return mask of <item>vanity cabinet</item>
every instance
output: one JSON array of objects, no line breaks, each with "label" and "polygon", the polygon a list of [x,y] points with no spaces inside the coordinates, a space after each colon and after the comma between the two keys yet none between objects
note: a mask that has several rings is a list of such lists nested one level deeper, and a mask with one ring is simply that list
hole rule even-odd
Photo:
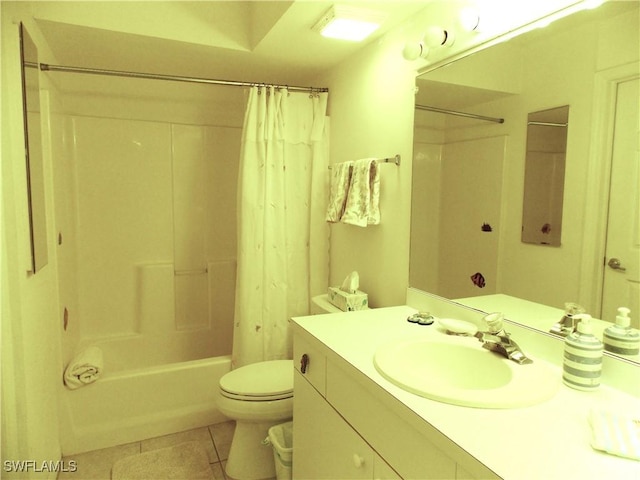
[{"label": "vanity cabinet", "polygon": [[[498,478],[495,474],[478,462],[430,425],[416,425],[409,410],[401,416],[389,408],[388,402],[396,401],[377,389],[376,385],[354,367],[339,357],[326,346],[301,329],[294,329],[294,367],[293,478],[308,479],[354,479],[445,479]],[[459,462],[452,459],[452,452]]]},{"label": "vanity cabinet", "polygon": [[293,478],[308,479],[351,479],[355,480],[366,479],[380,479],[388,480],[401,478],[376,453],[344,420],[297,370],[294,379],[294,451]]}]

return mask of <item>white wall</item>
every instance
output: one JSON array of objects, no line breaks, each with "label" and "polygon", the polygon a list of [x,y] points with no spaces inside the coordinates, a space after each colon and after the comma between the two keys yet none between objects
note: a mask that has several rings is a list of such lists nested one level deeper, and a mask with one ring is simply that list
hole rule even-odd
[{"label": "white wall", "polygon": [[339,224],[331,224],[330,271],[330,286],[340,285],[345,276],[355,269],[360,275],[360,289],[368,293],[370,306],[379,307],[404,303],[408,280],[409,230],[412,154],[414,86],[415,71],[410,63],[405,61],[401,55],[404,39],[402,35],[390,36],[372,44],[331,71],[318,83],[329,88],[329,113],[331,120],[330,162],[335,163],[369,157],[390,157],[399,153],[403,159],[401,165],[381,165],[381,224],[376,226],[361,227]]},{"label": "white wall", "polygon": [[[24,21],[39,51],[40,59],[52,61],[37,27],[20,5],[2,2],[2,260],[2,461],[15,460],[55,461],[61,457],[57,413],[57,394],[62,385],[62,366],[60,350],[60,333],[62,326],[62,318],[57,299],[57,257],[55,241],[55,227],[53,223],[52,150],[57,144],[48,128],[43,129],[43,153],[47,218],[49,263],[35,275],[29,274],[30,256],[26,202],[27,197],[21,98],[18,21]],[[41,105],[43,119],[57,107],[57,93],[50,83],[41,77]],[[18,478],[18,474],[5,472],[3,467],[3,476]],[[55,472],[41,475],[55,479]]]}]

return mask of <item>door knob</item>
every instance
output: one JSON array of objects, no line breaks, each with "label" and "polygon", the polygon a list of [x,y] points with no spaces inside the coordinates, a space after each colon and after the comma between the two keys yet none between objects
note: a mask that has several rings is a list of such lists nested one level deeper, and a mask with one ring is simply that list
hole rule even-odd
[{"label": "door knob", "polygon": [[619,259],[615,258],[611,258],[608,262],[608,266],[613,269],[616,270],[622,271],[626,271],[626,268],[621,266],[621,263]]}]

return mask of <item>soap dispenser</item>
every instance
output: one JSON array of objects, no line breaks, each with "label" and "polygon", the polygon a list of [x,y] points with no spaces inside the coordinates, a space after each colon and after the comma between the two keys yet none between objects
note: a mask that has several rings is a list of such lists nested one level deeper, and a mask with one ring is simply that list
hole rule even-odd
[{"label": "soap dispenser", "polygon": [[625,307],[621,307],[617,309],[618,314],[614,324],[605,329],[603,337],[604,341],[604,349],[613,353],[625,355],[637,355],[640,351],[640,332],[630,327],[629,309]]},{"label": "soap dispenser", "polygon": [[603,346],[599,339],[594,336],[590,322],[591,316],[587,314],[579,314],[575,316],[579,321],[576,331],[568,335],[565,339],[563,370],[563,382],[568,386],[580,390],[590,391],[595,389],[599,386],[602,366]]}]

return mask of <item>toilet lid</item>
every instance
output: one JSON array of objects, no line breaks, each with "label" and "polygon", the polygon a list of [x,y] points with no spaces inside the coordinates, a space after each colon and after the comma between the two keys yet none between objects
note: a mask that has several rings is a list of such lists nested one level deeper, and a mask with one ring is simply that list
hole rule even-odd
[{"label": "toilet lid", "polygon": [[236,398],[252,400],[270,400],[288,398],[293,395],[293,360],[275,360],[251,364],[236,369],[224,375],[220,380],[220,387],[222,394],[231,398]]}]

